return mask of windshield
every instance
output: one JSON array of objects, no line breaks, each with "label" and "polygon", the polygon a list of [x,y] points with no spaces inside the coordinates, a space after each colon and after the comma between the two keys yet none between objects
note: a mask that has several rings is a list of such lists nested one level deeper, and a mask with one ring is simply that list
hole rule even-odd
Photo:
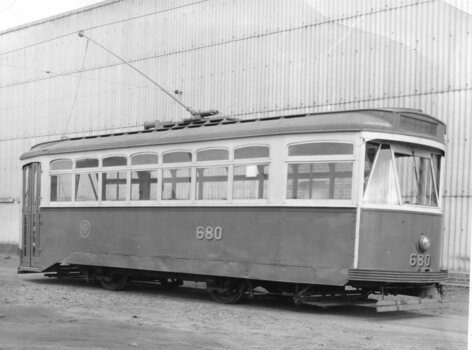
[{"label": "windshield", "polygon": [[366,146],[364,201],[368,203],[399,205],[413,205],[434,207],[438,206],[440,155],[432,151],[409,145],[378,143],[369,142]]}]

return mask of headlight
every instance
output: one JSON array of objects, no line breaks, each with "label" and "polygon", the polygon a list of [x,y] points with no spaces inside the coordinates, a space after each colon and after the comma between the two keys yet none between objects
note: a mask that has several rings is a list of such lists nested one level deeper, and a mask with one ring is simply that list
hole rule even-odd
[{"label": "headlight", "polygon": [[429,237],[425,234],[423,232],[420,236],[420,237],[417,244],[417,248],[420,253],[424,253],[425,252],[429,249],[431,245],[431,241]]}]

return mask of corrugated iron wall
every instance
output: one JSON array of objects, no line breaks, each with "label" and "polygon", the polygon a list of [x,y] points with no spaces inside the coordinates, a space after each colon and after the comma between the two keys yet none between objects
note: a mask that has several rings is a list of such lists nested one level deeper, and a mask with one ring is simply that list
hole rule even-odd
[{"label": "corrugated iron wall", "polygon": [[[20,173],[17,158],[32,144],[66,135],[71,136],[140,128],[145,120],[177,120],[188,116],[185,110],[149,82],[101,48],[77,35],[78,29],[131,63],[174,94],[180,101],[196,110],[218,109],[221,115],[245,118],[284,114],[371,107],[402,107],[419,108],[448,123],[448,156],[443,196],[446,213],[444,228],[445,234],[444,265],[454,272],[469,272],[472,205],[471,114],[472,88],[472,16],[440,0],[199,0],[110,0],[91,7],[31,25],[0,33],[0,135],[0,198],[18,198],[20,191]],[[19,203],[0,203],[0,241],[18,242]]]}]

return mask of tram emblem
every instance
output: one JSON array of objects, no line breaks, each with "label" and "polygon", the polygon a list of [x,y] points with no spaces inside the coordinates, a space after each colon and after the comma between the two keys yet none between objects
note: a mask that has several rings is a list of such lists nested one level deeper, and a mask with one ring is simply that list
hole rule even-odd
[{"label": "tram emblem", "polygon": [[82,220],[80,224],[80,233],[81,237],[85,239],[88,238],[89,234],[90,234],[90,230],[91,226],[89,221],[87,220]]}]

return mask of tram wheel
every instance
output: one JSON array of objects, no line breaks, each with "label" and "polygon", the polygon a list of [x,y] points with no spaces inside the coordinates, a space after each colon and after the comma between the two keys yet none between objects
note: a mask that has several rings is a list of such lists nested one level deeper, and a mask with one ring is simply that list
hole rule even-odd
[{"label": "tram wheel", "polygon": [[223,280],[218,280],[214,283],[207,285],[207,290],[211,297],[216,301],[220,303],[229,304],[235,304],[240,300],[244,293],[246,289],[246,285],[243,280],[225,279]]},{"label": "tram wheel", "polygon": [[102,277],[99,281],[102,287],[107,290],[113,291],[117,291],[122,290],[125,286],[127,282],[127,275],[122,273],[113,273],[113,272],[109,274]]}]

